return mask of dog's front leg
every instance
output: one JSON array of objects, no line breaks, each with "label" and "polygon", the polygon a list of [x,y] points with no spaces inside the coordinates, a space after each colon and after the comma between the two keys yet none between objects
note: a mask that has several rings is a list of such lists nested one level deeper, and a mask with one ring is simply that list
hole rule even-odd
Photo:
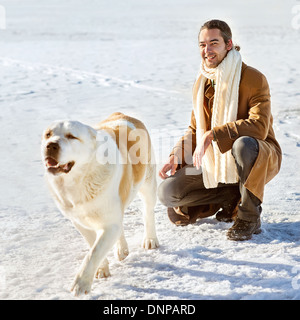
[{"label": "dog's front leg", "polygon": [[116,244],[115,252],[115,256],[121,261],[125,259],[128,256],[129,252],[127,241],[126,241],[123,228],[122,229],[121,235],[120,237]]},{"label": "dog's front leg", "polygon": [[86,294],[90,291],[94,277],[100,264],[106,256],[108,252],[113,246],[117,240],[120,236],[121,232],[121,224],[113,224],[105,227],[97,233],[97,237],[94,244],[84,259],[79,271],[76,276],[73,284],[71,290],[74,294],[76,296],[83,294]]}]

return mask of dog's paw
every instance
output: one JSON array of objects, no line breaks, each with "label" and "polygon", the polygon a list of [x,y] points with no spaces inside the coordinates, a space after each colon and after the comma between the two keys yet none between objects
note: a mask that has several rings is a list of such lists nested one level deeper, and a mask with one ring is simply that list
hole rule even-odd
[{"label": "dog's paw", "polygon": [[108,263],[107,266],[99,267],[96,273],[95,277],[98,279],[102,278],[106,278],[110,276],[111,276],[109,269]]},{"label": "dog's paw", "polygon": [[71,292],[75,295],[73,296],[79,296],[84,294],[88,294],[90,292],[92,284],[92,281],[89,281],[85,280],[78,276],[76,276],[76,277],[71,288]]},{"label": "dog's paw", "polygon": [[148,249],[154,249],[159,247],[159,243],[157,238],[156,237],[154,238],[144,238],[142,245],[143,248]]},{"label": "dog's paw", "polygon": [[116,246],[115,251],[115,255],[118,259],[120,261],[124,260],[129,254],[129,250],[127,245],[125,246],[118,246],[120,245]]}]

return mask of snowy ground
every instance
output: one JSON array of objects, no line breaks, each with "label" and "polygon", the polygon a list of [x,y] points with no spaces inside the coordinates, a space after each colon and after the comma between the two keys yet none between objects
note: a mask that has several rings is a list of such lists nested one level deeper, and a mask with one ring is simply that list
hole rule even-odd
[{"label": "snowy ground", "polygon": [[143,231],[140,200],[136,199],[125,213],[125,231],[131,252],[126,260],[118,262],[110,252],[109,258],[112,277],[106,280],[95,280],[92,292],[83,299],[300,299],[300,176],[299,172],[300,146],[300,69],[300,30],[292,27],[292,8],[300,2],[294,1],[230,1],[214,1],[213,7],[198,0],[138,0],[86,1],[5,0],[0,3],[6,10],[7,29],[0,31],[0,135],[2,143],[0,165],[0,295],[1,299],[73,299],[69,291],[72,280],[88,248],[79,234],[56,208],[45,186],[40,155],[40,138],[43,130],[52,120],[70,118],[92,125],[117,110],[142,119],[152,134],[159,167],[175,142],[188,126],[191,109],[191,89],[200,62],[197,44],[197,34],[202,22],[214,17],[226,20],[231,24],[235,39],[242,47],[241,53],[246,63],[259,69],[267,76],[271,87],[274,122],[277,137],[283,149],[282,171],[266,188],[262,219],[263,233],[246,242],[234,242],[226,240],[226,231],[231,225],[218,222],[212,217],[199,221],[194,225],[183,228],[174,227],[167,218],[165,208],[158,202],[156,208],[157,231],[161,246],[158,250],[146,251],[140,248]]}]

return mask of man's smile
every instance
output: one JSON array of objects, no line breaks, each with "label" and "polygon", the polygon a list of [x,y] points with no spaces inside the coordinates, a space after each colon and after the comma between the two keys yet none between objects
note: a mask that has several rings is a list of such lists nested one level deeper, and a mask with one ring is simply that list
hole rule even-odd
[{"label": "man's smile", "polygon": [[216,57],[216,55],[209,55],[211,56],[206,56],[206,59],[211,60],[215,59]]}]

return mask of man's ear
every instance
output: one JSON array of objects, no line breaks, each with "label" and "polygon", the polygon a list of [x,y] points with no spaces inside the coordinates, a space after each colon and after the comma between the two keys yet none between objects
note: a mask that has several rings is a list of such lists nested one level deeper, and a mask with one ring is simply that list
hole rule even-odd
[{"label": "man's ear", "polygon": [[226,45],[227,52],[228,51],[230,51],[232,49],[233,45],[232,39],[229,39]]}]

